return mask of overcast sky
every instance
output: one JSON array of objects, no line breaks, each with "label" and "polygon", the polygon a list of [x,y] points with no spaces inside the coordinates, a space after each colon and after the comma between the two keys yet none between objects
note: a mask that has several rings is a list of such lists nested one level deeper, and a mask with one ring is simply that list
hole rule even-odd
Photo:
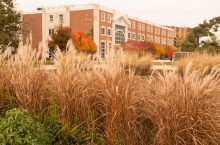
[{"label": "overcast sky", "polygon": [[50,6],[54,6],[74,4],[96,3],[100,4],[109,8],[115,9],[128,14],[131,16],[140,18],[140,19],[149,21],[164,25],[188,26],[192,27],[196,26],[204,20],[207,19],[207,20],[220,15],[220,0],[15,0],[16,5],[19,10],[26,11],[34,11],[37,7],[46,6],[44,7]]}]

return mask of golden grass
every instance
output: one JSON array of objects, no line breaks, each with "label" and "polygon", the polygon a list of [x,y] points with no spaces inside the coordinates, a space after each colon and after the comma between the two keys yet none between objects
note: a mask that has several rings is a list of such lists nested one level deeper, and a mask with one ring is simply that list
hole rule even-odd
[{"label": "golden grass", "polygon": [[[115,52],[113,50],[104,62],[100,57],[83,56],[76,52],[72,45],[67,53],[63,53],[57,50],[55,62],[56,70],[51,72],[42,69],[42,63],[39,57],[39,52],[31,51],[28,46],[21,46],[20,50],[15,56],[11,56],[7,51],[0,54],[0,98],[0,108],[7,107],[8,103],[2,101],[7,94],[3,90],[8,89],[10,94],[14,97],[15,102],[14,107],[27,109],[33,113],[47,113],[47,108],[54,102],[59,108],[60,122],[69,122],[71,127],[74,127],[76,118],[79,119],[83,126],[87,128],[92,116],[95,127],[99,133],[103,135],[106,141],[105,144],[116,145],[116,144],[135,145],[145,145],[149,144],[162,145],[178,145],[182,144],[191,145],[210,145],[219,144],[220,138],[220,101],[219,97],[220,91],[220,67],[215,65],[209,70],[195,70],[193,66],[187,65],[182,76],[174,72],[155,72],[147,77],[142,77],[134,74],[134,70],[130,66],[136,64],[140,66],[145,65],[146,62],[151,62],[151,56],[144,57],[141,59],[126,56],[123,52],[119,51]],[[130,70],[125,67],[129,64]]]},{"label": "golden grass", "polygon": [[192,63],[192,67],[195,69],[203,69],[207,68],[211,69],[214,66],[220,64],[220,54],[216,54],[200,53],[194,53],[190,55],[181,59],[177,64],[177,65],[179,69],[180,70],[184,70],[182,69],[186,68],[187,64]]}]

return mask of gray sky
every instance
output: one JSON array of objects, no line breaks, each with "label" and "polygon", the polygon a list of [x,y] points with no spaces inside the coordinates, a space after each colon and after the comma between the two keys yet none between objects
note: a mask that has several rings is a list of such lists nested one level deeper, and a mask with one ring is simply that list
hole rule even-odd
[{"label": "gray sky", "polygon": [[16,5],[19,10],[26,11],[34,11],[37,7],[44,6],[55,6],[73,4],[79,4],[92,3],[94,2],[110,8],[115,9],[127,13],[131,16],[140,18],[140,19],[149,21],[164,25],[188,26],[192,27],[196,26],[204,20],[207,19],[207,20],[220,15],[220,0],[15,0]]}]

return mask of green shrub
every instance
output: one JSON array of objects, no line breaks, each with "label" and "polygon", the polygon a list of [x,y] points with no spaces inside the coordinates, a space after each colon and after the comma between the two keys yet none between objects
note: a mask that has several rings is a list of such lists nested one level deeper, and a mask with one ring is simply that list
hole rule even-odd
[{"label": "green shrub", "polygon": [[18,109],[12,109],[14,110],[7,111],[5,115],[5,117],[0,119],[0,144],[9,145],[49,145],[51,144],[50,137],[51,135],[45,132],[44,127],[41,123],[37,121],[26,111]]}]

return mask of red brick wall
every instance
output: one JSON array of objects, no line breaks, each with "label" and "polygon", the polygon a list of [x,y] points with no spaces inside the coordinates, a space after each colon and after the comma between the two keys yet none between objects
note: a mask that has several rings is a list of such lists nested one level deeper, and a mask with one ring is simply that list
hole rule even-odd
[{"label": "red brick wall", "polygon": [[[111,16],[112,20],[113,18],[113,14],[108,12],[102,11],[100,9],[99,14],[99,23],[100,25],[99,26],[100,42],[104,40],[105,41],[112,41],[112,36],[114,31],[112,29],[112,21],[110,24],[108,21],[108,16]],[[106,29],[106,35],[102,36],[104,35],[101,35],[101,27],[103,27],[103,25]],[[111,28],[111,36],[108,36],[107,33],[108,28]],[[102,21],[101,16],[102,18],[102,13],[106,14],[105,15],[105,21]]]},{"label": "red brick wall", "polygon": [[79,10],[77,11],[71,11],[70,14],[70,28],[74,31],[79,31],[85,33],[85,34],[90,33],[93,28],[93,10]]},{"label": "red brick wall", "polygon": [[22,17],[23,34],[24,41],[25,43],[26,38],[30,36],[30,32],[32,32],[32,48],[38,48],[39,44],[42,40],[42,14],[24,14]]}]

